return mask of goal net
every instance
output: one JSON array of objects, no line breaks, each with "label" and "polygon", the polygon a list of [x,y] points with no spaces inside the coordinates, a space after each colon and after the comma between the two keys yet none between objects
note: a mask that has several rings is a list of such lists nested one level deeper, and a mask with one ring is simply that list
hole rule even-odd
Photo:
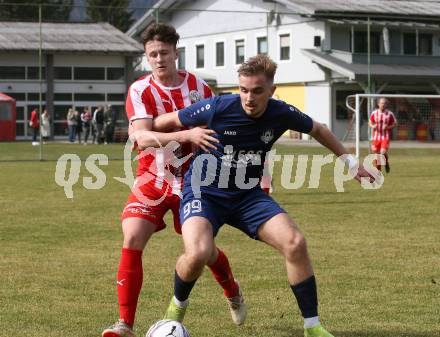
[{"label": "goal net", "polygon": [[391,140],[408,141],[440,141],[440,95],[416,95],[382,94],[355,94],[346,97],[346,106],[351,113],[343,140],[349,142],[355,142],[356,152],[356,156],[359,157],[360,147],[360,142],[371,141],[372,132],[368,125],[368,121],[372,112],[376,109],[379,99],[383,97],[387,99],[387,109],[393,112],[397,120],[398,124],[392,131]]}]

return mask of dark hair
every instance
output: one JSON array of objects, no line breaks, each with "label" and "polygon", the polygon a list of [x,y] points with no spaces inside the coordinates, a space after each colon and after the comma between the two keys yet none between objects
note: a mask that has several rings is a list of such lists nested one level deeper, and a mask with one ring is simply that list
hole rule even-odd
[{"label": "dark hair", "polygon": [[250,76],[260,74],[265,74],[266,78],[273,82],[275,74],[277,68],[277,64],[269,57],[265,55],[260,54],[250,58],[239,67],[238,72],[239,76]]},{"label": "dark hair", "polygon": [[154,23],[144,30],[144,31],[141,35],[141,40],[144,47],[147,42],[155,40],[174,45],[176,47],[178,41],[180,37],[173,26],[163,23]]}]

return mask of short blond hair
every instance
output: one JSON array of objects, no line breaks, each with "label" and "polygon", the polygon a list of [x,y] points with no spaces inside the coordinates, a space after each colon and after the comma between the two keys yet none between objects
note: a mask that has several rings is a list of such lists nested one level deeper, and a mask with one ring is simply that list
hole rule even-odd
[{"label": "short blond hair", "polygon": [[271,58],[266,55],[259,54],[253,57],[249,58],[246,62],[242,63],[238,70],[239,76],[250,76],[260,74],[264,74],[273,84],[275,73],[276,73],[277,65]]}]

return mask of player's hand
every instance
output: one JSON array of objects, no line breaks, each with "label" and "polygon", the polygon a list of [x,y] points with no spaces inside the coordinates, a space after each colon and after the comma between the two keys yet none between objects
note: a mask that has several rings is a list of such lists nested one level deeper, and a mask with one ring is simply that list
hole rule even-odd
[{"label": "player's hand", "polygon": [[217,148],[215,144],[220,142],[217,138],[212,137],[212,135],[216,133],[215,131],[210,129],[200,127],[196,127],[189,130],[188,131],[188,137],[190,142],[204,150],[205,152],[209,152],[209,149],[215,149]]},{"label": "player's hand", "polygon": [[370,173],[364,168],[362,164],[359,164],[356,174],[353,178],[359,182],[361,182],[362,177],[363,178],[369,178],[369,182],[372,183],[373,183],[379,179],[379,177],[374,175]]}]

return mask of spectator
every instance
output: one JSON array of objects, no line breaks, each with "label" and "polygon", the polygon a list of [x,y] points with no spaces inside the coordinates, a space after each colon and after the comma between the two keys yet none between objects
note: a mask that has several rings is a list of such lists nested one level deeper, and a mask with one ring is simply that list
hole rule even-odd
[{"label": "spectator", "polygon": [[77,119],[75,115],[75,112],[73,108],[69,108],[68,110],[67,117],[67,122],[69,133],[69,142],[73,143],[75,140],[77,123]]},{"label": "spectator", "polygon": [[95,128],[96,135],[96,139],[98,144],[101,144],[103,140],[103,136],[104,118],[104,108],[101,104],[94,112],[93,117],[93,124]]},{"label": "spectator", "polygon": [[50,117],[48,111],[45,109],[43,112],[41,120],[41,133],[43,140],[43,141],[47,141],[50,138],[51,132]]},{"label": "spectator", "polygon": [[106,110],[104,114],[104,127],[105,139],[105,143],[108,144],[113,142],[114,132],[115,128],[116,120],[115,112],[112,110],[111,105],[107,105]]},{"label": "spectator", "polygon": [[82,122],[81,117],[78,111],[75,108],[74,112],[75,118],[77,122],[76,133],[76,134],[78,138],[78,143],[81,144],[82,125]]},{"label": "spectator", "polygon": [[35,108],[31,113],[31,115],[29,125],[32,129],[32,145],[34,146],[39,145],[39,142],[37,141],[38,131],[40,127],[39,116],[39,112],[38,108]]},{"label": "spectator", "polygon": [[84,130],[85,135],[84,136],[84,145],[87,145],[88,139],[90,133],[92,116],[91,111],[91,107],[85,107],[82,114],[81,115],[82,126]]}]

